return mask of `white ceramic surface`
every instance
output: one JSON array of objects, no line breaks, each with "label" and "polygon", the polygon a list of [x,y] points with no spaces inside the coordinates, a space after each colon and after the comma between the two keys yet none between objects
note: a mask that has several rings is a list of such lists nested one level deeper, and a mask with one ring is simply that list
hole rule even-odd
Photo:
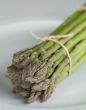
[{"label": "white ceramic surface", "polygon": [[[48,0],[41,1],[41,2],[38,0],[34,2],[33,0],[24,0],[26,1],[20,0],[4,0],[2,1],[0,0],[0,110],[12,110],[19,110],[17,109],[25,110],[29,109],[33,110],[36,109],[45,110],[50,109],[55,110],[53,109],[64,110],[80,110],[84,110],[86,107],[86,73],[86,69],[85,71],[86,64],[84,64],[73,74],[68,78],[58,85],[57,89],[56,90],[52,96],[47,102],[43,103],[36,102],[30,105],[23,104],[24,100],[20,97],[16,95],[14,95],[11,91],[11,86],[8,80],[5,76],[7,72],[6,67],[11,64],[12,57],[13,53],[25,48],[30,47],[31,47],[39,42],[32,38],[28,31],[28,28],[30,28],[35,32],[41,35],[45,35],[50,33],[56,26],[57,28],[57,24],[61,23],[62,22],[57,20],[59,19],[64,20],[71,12],[81,4],[85,2],[85,0],[73,0],[69,2],[69,0],[66,0],[66,2],[63,0],[57,1],[59,0],[51,0],[51,2]],[[44,8],[45,5],[45,10]]]},{"label": "white ceramic surface", "polygon": [[86,77],[85,70],[86,64],[85,64],[76,72],[75,72],[76,74],[71,75],[71,76],[58,85],[57,89],[56,90],[53,94],[51,98],[46,102],[42,103],[36,102],[32,104],[28,105],[24,104],[24,100],[20,97],[15,95],[11,92],[11,85],[10,85],[8,80],[5,76],[7,72],[6,69],[7,66],[11,64],[11,61],[13,53],[18,51],[19,50],[29,47],[31,47],[37,43],[39,43],[35,40],[33,39],[29,33],[28,29],[30,28],[35,32],[40,34],[41,35],[45,35],[51,32],[60,22],[53,20],[55,21],[33,21],[27,22],[29,21],[21,22],[16,22],[11,24],[7,24],[0,27],[0,60],[1,58],[0,63],[0,103],[2,103],[15,106],[23,107],[28,108],[26,107],[37,108],[53,108],[67,106],[73,106],[78,104],[84,104],[86,103],[86,99],[85,95],[86,91]]}]

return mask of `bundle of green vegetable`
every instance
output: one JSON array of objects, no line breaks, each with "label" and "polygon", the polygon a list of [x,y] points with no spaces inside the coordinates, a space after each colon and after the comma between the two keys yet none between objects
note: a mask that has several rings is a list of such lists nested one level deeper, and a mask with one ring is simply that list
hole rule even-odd
[{"label": "bundle of green vegetable", "polygon": [[[68,75],[69,77],[69,63],[70,63],[66,52],[64,48],[63,48],[58,44],[52,41],[47,40],[42,42],[36,46],[32,48],[26,49],[15,54],[14,54],[12,62],[12,64],[8,69],[9,74],[8,75],[13,85],[14,91],[19,94],[27,98],[28,103],[29,103],[33,102],[39,98],[43,101],[47,100],[52,94],[54,91],[59,82],[66,78]],[[86,5],[84,5],[71,16],[62,24],[53,32],[49,35],[55,35],[53,36],[60,35],[67,35],[71,33],[74,34],[70,37],[62,38],[58,38],[58,39],[68,50],[70,54],[70,56],[72,60],[71,73],[84,62],[86,61],[86,6],[85,8]]]}]

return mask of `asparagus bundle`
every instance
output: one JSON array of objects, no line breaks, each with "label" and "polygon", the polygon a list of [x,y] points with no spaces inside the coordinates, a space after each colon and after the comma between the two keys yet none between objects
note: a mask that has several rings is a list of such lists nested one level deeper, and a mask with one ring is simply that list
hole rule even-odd
[{"label": "asparagus bundle", "polygon": [[[33,102],[39,98],[43,101],[47,100],[52,94],[53,93],[55,89],[57,84],[68,76],[69,76],[69,60],[65,51],[61,46],[56,43],[52,41],[47,41],[47,40],[37,45],[32,48],[28,48],[22,51],[18,52],[13,55],[12,64],[12,65],[8,67],[8,72],[9,72],[8,76],[10,79],[13,85],[14,91],[15,92],[27,98],[28,103],[29,103]],[[71,16],[55,30],[49,35],[55,35],[53,36],[60,35],[66,35],[72,33],[74,33],[73,36],[65,38],[66,39],[59,38],[59,41],[64,44],[64,45],[68,50],[70,52],[70,56],[72,60],[72,64],[71,68],[72,72],[71,73],[83,63],[86,59],[86,10],[83,10],[81,7],[81,10],[78,10]],[[85,7],[86,5],[82,5]]]}]

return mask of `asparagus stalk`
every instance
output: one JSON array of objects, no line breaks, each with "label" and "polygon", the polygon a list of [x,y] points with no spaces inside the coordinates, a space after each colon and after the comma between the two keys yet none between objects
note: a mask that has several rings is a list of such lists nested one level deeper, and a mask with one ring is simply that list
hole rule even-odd
[{"label": "asparagus stalk", "polygon": [[[42,94],[41,98],[41,101],[45,101],[48,100],[48,99],[51,95],[54,90],[55,90],[56,86],[54,84],[53,79],[51,83],[52,84],[52,88],[49,88],[43,92],[42,90],[41,96]],[[75,64],[72,68],[72,72],[77,69],[80,65],[86,61],[86,53],[84,54],[77,60]],[[63,72],[62,72],[60,77],[59,78],[58,83],[64,79],[66,79],[64,78],[68,76],[68,68],[66,69],[64,69]],[[32,102],[36,101],[35,100],[33,96],[33,101]],[[30,99],[28,97],[28,103]],[[77,64],[77,62],[78,62],[78,63]],[[56,83],[56,85],[57,85],[57,84]],[[36,92],[35,91],[35,93],[36,93]]]},{"label": "asparagus stalk", "polygon": [[[46,66],[38,71],[37,72],[35,77],[27,77],[26,81],[27,80],[29,82],[33,83],[37,83],[43,80],[51,75],[55,68],[53,67],[52,69],[52,65],[55,65],[55,67],[64,59],[65,55],[65,51],[62,47],[59,51],[60,52],[56,51],[56,53],[52,56],[53,57],[49,59],[49,62],[47,62]],[[66,44],[65,45],[68,49],[70,52],[71,50],[75,45],[86,37],[85,34],[86,34],[86,30],[82,30],[81,32],[74,37]]]},{"label": "asparagus stalk", "polygon": [[[39,66],[37,66],[37,64],[35,65],[32,62],[30,62],[32,60],[29,57],[31,50],[29,50],[30,52],[28,52],[28,50],[27,51],[25,51],[25,53],[21,55],[21,57],[18,56],[18,57],[16,58],[17,60],[15,60],[15,57],[13,58],[13,62],[17,61],[19,59],[21,61],[20,59],[22,59],[22,56],[25,56],[25,57],[23,57],[23,62],[22,65],[24,65],[25,66],[25,64],[27,64],[30,63],[29,67],[30,65],[31,71],[29,72],[30,73],[30,76],[33,76],[36,71],[38,70],[41,71],[41,69],[40,68],[43,68],[44,64],[43,64],[39,67]],[[45,54],[46,56],[45,58],[48,57],[50,54],[53,54],[51,53],[53,49],[54,50],[55,49],[53,45],[53,47],[52,50],[50,49],[49,50],[51,50],[50,52],[48,51],[46,52],[47,54]],[[50,75],[50,73],[52,73],[52,69],[49,69],[45,71],[48,71],[49,70],[49,73],[48,76]],[[34,58],[34,55],[37,55],[36,52],[35,53],[33,53],[33,56],[31,58],[33,59]],[[85,14],[82,14],[83,16],[81,18],[84,18]],[[19,63],[17,64],[17,67],[20,67]],[[78,24],[75,21],[74,26],[75,26],[75,24]],[[57,44],[56,44],[57,50],[59,46],[57,46]],[[66,42],[67,41],[67,39],[63,41]],[[35,61],[38,61],[39,62],[38,60],[40,59],[37,59]],[[73,25],[69,27],[73,27]],[[77,20],[80,21],[81,19]],[[37,53],[39,53],[38,51]],[[27,58],[26,56],[28,56]],[[15,63],[13,63],[15,65]],[[47,65],[45,64],[45,66]],[[39,65],[40,65],[40,62]],[[42,77],[40,76],[43,79]],[[26,59],[25,58],[26,57]],[[54,49],[53,48],[54,48]],[[44,53],[45,53],[45,52]],[[48,53],[49,53],[49,54]],[[29,54],[29,55],[28,55]],[[44,55],[43,55],[44,56]],[[30,59],[30,60],[29,60]],[[29,61],[28,60],[29,60]],[[41,61],[41,60],[40,60]],[[32,65],[31,64],[32,64]],[[51,67],[50,67],[51,68]],[[33,74],[32,74],[33,73]],[[43,77],[44,77],[44,76]],[[39,79],[40,79],[40,78]]]},{"label": "asparagus stalk", "polygon": [[38,99],[38,98],[41,94],[41,92],[31,92],[31,93],[27,101],[29,103],[31,103]]},{"label": "asparagus stalk", "polygon": [[[66,78],[69,74],[68,75],[69,65],[69,61],[66,55],[66,53],[64,49],[61,46],[54,42],[50,41],[45,41],[32,48],[28,48],[13,55],[12,65],[9,67],[8,68],[9,73],[8,77],[9,77],[14,87],[15,92],[16,92],[23,96],[28,98],[28,103],[30,103],[36,100],[41,96],[44,98],[41,100],[47,100],[51,95],[55,89],[57,84],[58,83],[62,80]],[[54,31],[49,35],[64,35],[72,33],[74,33],[74,35],[69,38],[61,39],[60,37],[59,41],[61,41],[66,47],[69,50],[71,58],[73,59],[72,64],[72,71],[76,69],[86,58],[85,52],[86,44],[86,11],[84,10],[78,10],[71,16]],[[80,49],[77,49],[78,48]],[[80,63],[77,63],[78,62]],[[74,65],[76,66],[73,66]]]},{"label": "asparagus stalk", "polygon": [[[32,86],[32,90],[35,90],[35,91],[42,91],[42,90],[45,90],[48,89],[50,83],[50,80],[49,79],[45,79],[45,80],[36,84],[35,84]],[[65,80],[64,75],[68,76],[69,74],[68,74],[69,65],[67,65],[67,70],[66,70],[66,74],[64,74],[64,72],[62,72],[62,71],[64,71],[65,68],[65,65],[64,68],[61,68],[61,70],[63,70],[61,71],[62,72],[63,73],[63,75],[61,74],[61,76],[58,78],[58,82],[60,82],[61,80],[63,80],[63,77]],[[81,57],[83,54],[85,54],[85,51],[82,51],[78,53],[78,52],[76,56],[77,56],[77,58],[73,58],[74,59],[74,62],[71,63],[74,65],[76,64],[76,60],[78,61],[79,58]],[[67,63],[67,61],[65,61],[63,63],[66,62]],[[48,82],[45,81],[48,80]],[[75,59],[77,59],[75,60]],[[67,59],[66,59],[67,60]],[[71,69],[72,69],[72,68]]]},{"label": "asparagus stalk", "polygon": [[[51,95],[55,89],[56,87],[57,82],[55,85],[53,81],[52,83],[52,87],[48,86],[50,87],[48,89],[44,91],[44,93],[42,97],[42,101],[44,101],[48,100],[48,99]],[[75,65],[72,69],[73,72],[76,68],[77,68],[83,63],[86,61],[86,52],[85,54],[81,56],[80,60],[77,60],[78,63],[75,63]],[[59,77],[59,81],[61,81],[65,79],[65,77],[67,77],[68,72],[69,71],[65,70],[61,73],[62,75],[63,76]]]},{"label": "asparagus stalk", "polygon": [[[78,60],[85,53],[85,49],[86,49],[86,43],[85,42],[86,42],[86,40],[81,41],[79,44],[71,51],[70,55],[72,59],[75,59],[73,60],[72,65],[74,65],[75,62],[76,62],[76,60]],[[60,73],[62,70],[65,69],[65,66],[68,64],[69,61],[68,61],[68,59],[66,58],[58,65],[57,69],[56,69],[57,71],[54,74],[57,74],[57,72]],[[34,89],[34,90],[38,90],[38,91],[46,89],[46,86],[43,86],[46,85],[47,83],[44,83],[44,82],[39,83],[39,84],[38,83],[33,85],[32,89]],[[80,49],[77,51],[78,48],[81,47]],[[40,85],[43,84],[42,87]],[[69,67],[69,65],[68,66]],[[85,38],[86,39],[86,38]],[[60,66],[61,65],[61,66]],[[55,70],[54,70],[55,71]],[[46,81],[45,81],[46,82]],[[48,82],[49,82],[49,81]],[[48,83],[49,84],[49,83]],[[36,88],[37,87],[37,88]]]},{"label": "asparagus stalk", "polygon": [[[56,82],[59,82],[64,79],[68,76],[69,76],[68,71],[68,66],[69,68],[68,62],[69,62],[67,58],[65,58],[65,59],[60,65],[59,63],[59,67],[57,67],[55,71],[51,77],[51,82],[50,80],[51,83],[48,89],[46,90],[45,90],[43,98],[43,100],[47,100],[55,89],[57,84]],[[72,65],[78,65],[76,64],[77,62],[78,61],[82,59],[79,59],[83,57],[80,57],[84,55],[82,54],[86,54],[86,50],[85,52],[86,46],[86,39],[85,39],[79,43],[75,48],[76,49],[72,50],[70,55],[72,59],[75,59],[72,61]],[[62,73],[63,68],[64,70]],[[80,64],[79,62],[78,66]],[[78,51],[76,50],[79,49]],[[52,82],[53,80],[53,84]]]},{"label": "asparagus stalk", "polygon": [[[56,33],[56,31],[51,34],[52,35],[64,34],[67,34],[69,31],[70,30],[74,28],[76,26],[82,21],[86,19],[85,13],[86,14],[85,12],[79,12],[77,11],[74,15],[74,17],[72,14],[72,16],[68,18],[68,20],[68,21],[67,20],[66,21],[64,24],[66,24],[66,22],[68,22],[67,23],[66,27],[67,25],[68,26],[67,30],[64,26],[64,25],[63,25],[57,29],[57,34]],[[23,61],[25,62],[24,64],[25,65],[25,63],[28,64],[27,63],[27,62],[24,61],[21,56],[18,54],[19,55],[15,54],[17,55],[14,55],[13,60],[13,64],[18,67],[22,67],[23,66],[22,62],[23,63]],[[45,42],[45,45],[43,41],[43,45],[38,47],[41,47],[39,48],[41,49],[37,48],[39,49],[37,50],[44,50],[48,48],[54,44],[52,41],[47,41],[48,43]],[[32,50],[31,48],[32,54],[33,55],[29,56],[33,58],[34,56],[34,60],[36,58],[35,55],[38,56],[37,54],[41,53],[38,51],[36,50],[34,53],[34,47],[32,52]],[[27,59],[26,60],[26,61],[29,60],[29,57],[26,57],[27,56],[25,53],[21,55],[24,55]],[[63,29],[61,30],[63,31],[59,33],[58,29],[59,30],[60,30]],[[80,13],[78,15],[78,17],[77,15],[76,17],[77,13]],[[27,53],[29,53],[30,55],[29,49]],[[62,29],[62,28],[63,26],[65,28]],[[79,17],[78,18],[79,15],[81,16]],[[65,31],[66,29],[66,33]],[[21,57],[21,61],[20,59]],[[69,21],[68,23],[69,20],[70,22]]]},{"label": "asparagus stalk", "polygon": [[[32,69],[31,73],[34,73],[30,75],[33,76],[33,75],[38,69],[40,71],[41,70],[40,67],[38,65],[37,67],[37,63],[35,66],[32,62]],[[83,24],[82,22],[79,28],[79,25],[77,29],[77,26],[74,31],[70,31],[73,32],[77,32],[77,30],[79,30],[83,28],[85,25],[86,27],[86,22],[84,20]],[[29,63],[29,62],[26,58],[26,61],[25,59],[23,64],[24,66],[26,62]],[[52,50],[50,49],[49,48],[50,52],[52,52],[53,49],[54,50],[53,48],[55,47],[53,45],[53,47]],[[52,69],[47,69],[51,71],[48,72],[51,73],[52,73]],[[47,54],[44,54],[47,56],[48,52],[49,53],[49,51],[46,52]],[[45,64],[41,65],[41,66],[42,69],[44,65]],[[86,17],[85,14],[86,16],[86,12],[84,15],[86,19]],[[35,61],[38,61],[39,59],[38,60],[36,59]],[[57,48],[58,49],[59,46],[57,46]],[[58,50],[57,50],[57,54],[58,54]],[[52,53],[50,53],[51,56]],[[68,40],[63,40],[66,41]],[[44,77],[43,74],[42,76]],[[83,18],[82,16],[81,18]],[[40,63],[38,64],[40,65]],[[49,75],[51,74],[47,74]],[[80,18],[80,20],[81,20],[81,19]],[[75,23],[76,23],[76,22],[75,21]],[[72,26],[73,26],[73,25],[72,24]],[[74,26],[75,26],[75,25],[74,24]],[[81,27],[81,28],[80,29],[80,27]],[[56,45],[57,45],[57,44],[56,43]],[[43,55],[43,56],[44,56],[45,55]],[[45,58],[46,58],[46,57],[45,56]],[[30,64],[31,66],[31,63]],[[45,65],[46,67],[46,64]],[[51,68],[51,67],[50,66],[50,68]],[[34,70],[34,68],[35,68],[35,69]],[[44,70],[45,69],[43,69],[43,70]],[[46,71],[47,71],[47,70],[46,69]],[[40,73],[41,72],[39,72],[39,73]],[[38,77],[39,77],[39,76],[38,75]],[[41,77],[40,76],[40,78],[41,78]],[[30,79],[31,79],[31,78],[30,77]]]}]

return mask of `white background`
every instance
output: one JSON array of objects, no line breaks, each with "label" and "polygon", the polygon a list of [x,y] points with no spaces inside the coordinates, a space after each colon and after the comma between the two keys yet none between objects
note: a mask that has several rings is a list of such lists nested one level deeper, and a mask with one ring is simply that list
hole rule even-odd
[{"label": "white background", "polygon": [[32,19],[56,19],[61,20],[61,19],[63,20],[71,13],[77,8],[85,2],[86,2],[86,0],[0,0],[0,20],[13,19],[23,18],[27,19],[25,18]]}]

